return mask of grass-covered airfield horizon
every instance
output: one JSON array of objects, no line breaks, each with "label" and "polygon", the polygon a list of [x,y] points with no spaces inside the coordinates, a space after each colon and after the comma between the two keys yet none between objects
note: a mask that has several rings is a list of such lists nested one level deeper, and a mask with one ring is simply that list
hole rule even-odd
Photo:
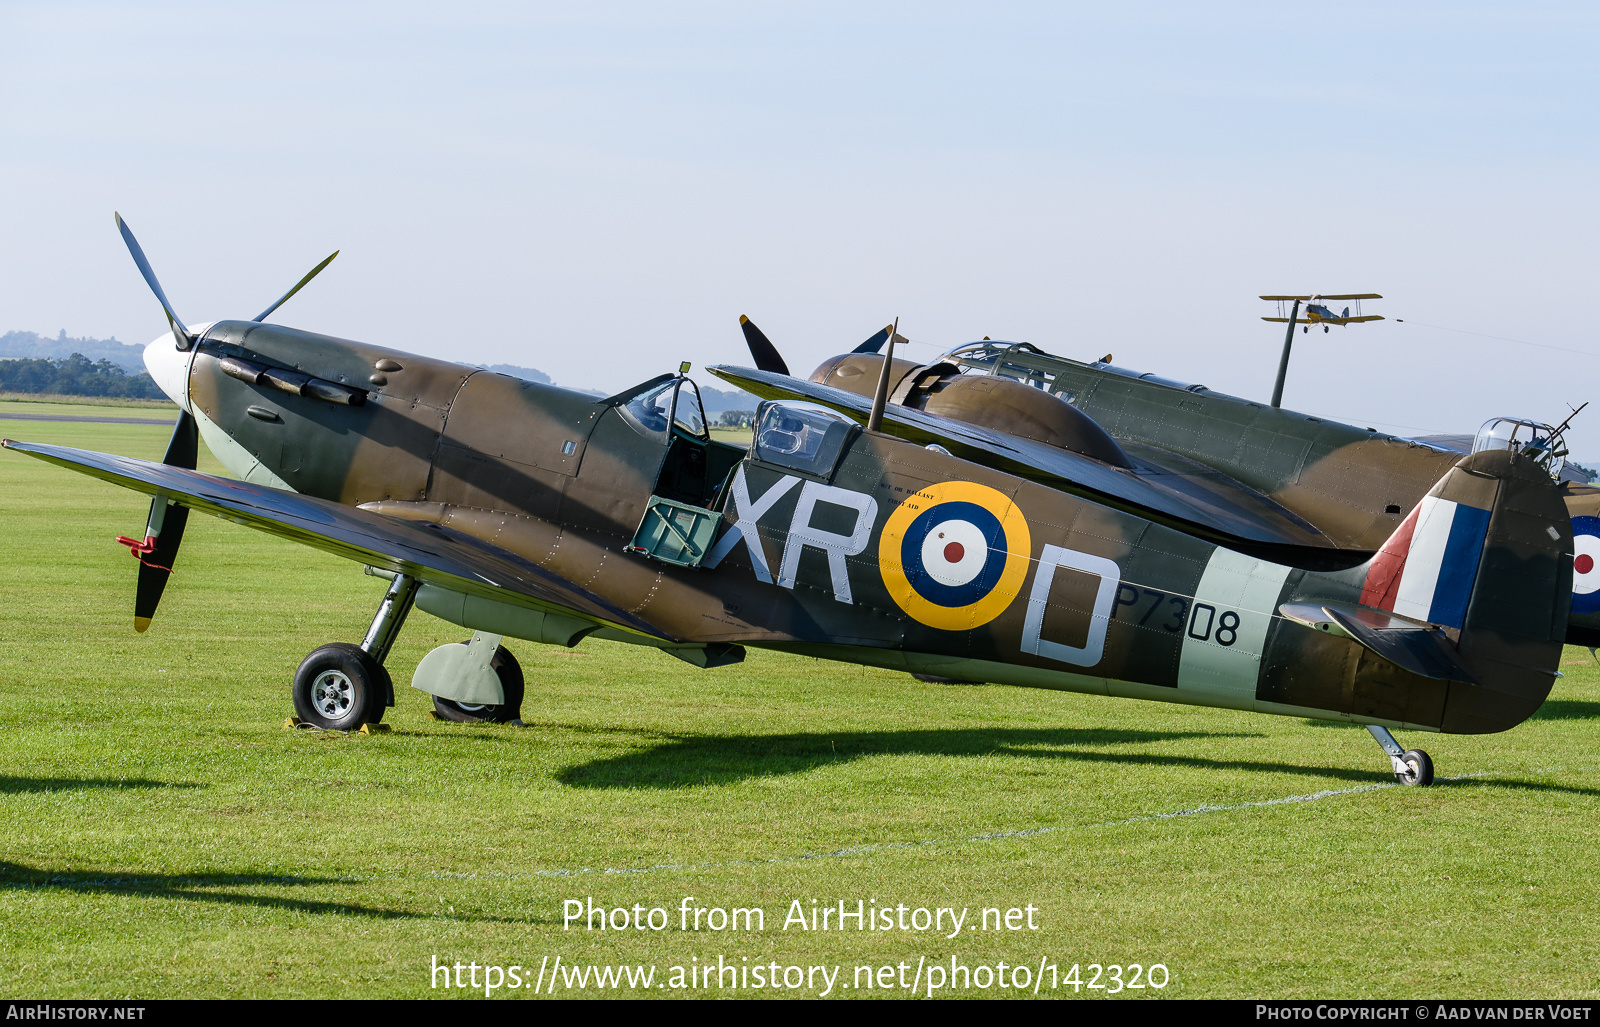
[{"label": "grass-covered airfield horizon", "polygon": [[[209,517],[192,520],[172,583],[148,635],[131,630],[133,563],[112,538],[143,526],[145,498],[8,451],[0,454],[0,512],[9,540],[0,559],[0,918],[0,993],[31,997],[401,997],[430,995],[431,960],[537,968],[542,960],[674,967],[716,962],[844,967],[930,963],[990,964],[1165,964],[1169,985],[1118,997],[1594,997],[1600,952],[1594,904],[1600,674],[1588,652],[1571,648],[1551,699],[1529,723],[1495,736],[1400,735],[1433,754],[1441,781],[1431,789],[1388,787],[1387,761],[1360,727],[1006,687],[928,685],[900,674],[753,650],[744,665],[705,673],[651,651],[590,641],[571,651],[511,641],[529,679],[523,729],[438,723],[406,681],[423,652],[464,632],[416,612],[390,659],[400,694],[390,733],[367,736],[285,731],[289,681],[302,656],[325,641],[359,640],[383,587],[354,565]],[[782,925],[795,901],[979,909],[1036,907],[1037,931],[811,931]],[[165,427],[6,421],[0,434],[160,459]],[[591,897],[598,906],[670,910],[669,930],[563,931],[563,901]],[[678,910],[688,896],[700,907],[761,907],[765,931],[678,931]],[[654,991],[660,995],[811,995],[817,989]],[[905,995],[836,987],[834,995]],[[945,994],[1015,994],[976,987]]]}]

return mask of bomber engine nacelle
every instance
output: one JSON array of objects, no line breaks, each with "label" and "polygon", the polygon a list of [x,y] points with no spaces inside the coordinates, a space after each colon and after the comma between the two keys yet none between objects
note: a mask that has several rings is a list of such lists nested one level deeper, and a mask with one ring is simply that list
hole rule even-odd
[{"label": "bomber engine nacelle", "polygon": [[[942,362],[926,366],[896,358],[890,366],[890,401],[925,412],[1065,449],[1117,467],[1130,467],[1131,462],[1118,443],[1093,419],[1057,396],[1008,377],[964,374],[953,364]],[[874,353],[849,353],[826,360],[810,375],[810,380],[872,399],[886,358]]]}]

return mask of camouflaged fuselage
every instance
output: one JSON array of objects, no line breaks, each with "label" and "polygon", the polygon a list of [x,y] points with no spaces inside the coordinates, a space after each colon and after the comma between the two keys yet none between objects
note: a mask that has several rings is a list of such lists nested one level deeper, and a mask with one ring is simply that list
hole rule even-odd
[{"label": "camouflaged fuselage", "polygon": [[[518,555],[608,600],[682,643],[744,643],[953,677],[1446,731],[1499,731],[1527,717],[1548,692],[1565,620],[1572,534],[1557,486],[1503,453],[1472,457],[1498,474],[1456,472],[1439,487],[1456,493],[1490,480],[1467,504],[1495,510],[1485,559],[1522,574],[1496,574],[1452,642],[1475,637],[1482,665],[1496,670],[1477,683],[1431,679],[1402,669],[1353,640],[1314,631],[1279,615],[1280,604],[1304,601],[1359,602],[1365,572],[1316,573],[1254,559],[1126,512],[890,437],[853,428],[829,467],[801,471],[721,448],[697,458],[716,472],[705,486],[729,543],[713,565],[681,568],[628,550],[653,494],[662,486],[676,436],[643,431],[614,403],[461,365],[265,324],[220,321],[206,332],[189,373],[189,396],[208,445],[244,478],[402,518],[446,526]],[[1390,454],[1396,502],[1410,509],[1460,458],[1386,439],[1350,438],[1330,425],[1289,448],[1274,427],[1291,413],[1241,412],[1231,434],[1195,429],[1188,444],[1195,454],[1229,454],[1258,487],[1310,503],[1338,503],[1337,467],[1384,465],[1354,456],[1376,447]],[[359,406],[333,403],[241,379],[222,370],[229,356],[293,370],[366,393]],[[1129,440],[1163,417],[1136,392],[1102,385],[1079,404]],[[974,522],[996,525],[975,587],[944,584],[938,562],[960,566],[966,552],[933,531]],[[1348,543],[1376,549],[1403,519],[1351,514]]]}]

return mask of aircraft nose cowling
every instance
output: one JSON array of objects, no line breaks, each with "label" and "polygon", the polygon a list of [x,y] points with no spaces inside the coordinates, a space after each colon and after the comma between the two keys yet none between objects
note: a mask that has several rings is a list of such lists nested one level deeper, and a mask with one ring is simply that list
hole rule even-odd
[{"label": "aircraft nose cowling", "polygon": [[[148,372],[161,390],[184,410],[191,412],[188,394],[188,383],[192,362],[198,346],[182,352],[176,348],[173,335],[169,332],[159,336],[146,346],[143,355],[143,360]],[[205,326],[197,326],[199,331],[203,331]]]}]

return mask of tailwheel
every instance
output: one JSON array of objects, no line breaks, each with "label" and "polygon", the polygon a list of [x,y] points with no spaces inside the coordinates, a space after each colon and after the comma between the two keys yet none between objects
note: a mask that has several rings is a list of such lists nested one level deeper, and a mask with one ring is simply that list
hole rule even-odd
[{"label": "tailwheel", "polygon": [[520,724],[521,705],[524,697],[525,681],[523,671],[513,654],[503,646],[497,646],[489,665],[498,678],[503,692],[504,700],[502,704],[474,704],[433,696],[434,709],[440,718],[460,723],[478,722]]},{"label": "tailwheel", "polygon": [[1395,762],[1396,766],[1395,778],[1400,784],[1410,786],[1426,786],[1432,783],[1434,776],[1432,761],[1425,751],[1418,749],[1406,750]]},{"label": "tailwheel", "polygon": [[1399,744],[1385,727],[1367,724],[1367,729],[1389,758],[1396,781],[1405,786],[1429,786],[1434,778],[1434,769],[1430,756],[1421,749],[1402,750]]},{"label": "tailwheel", "polygon": [[367,723],[377,723],[382,720],[392,689],[389,673],[376,659],[359,646],[347,643],[333,643],[318,648],[306,657],[295,675],[292,692],[295,711],[301,722],[318,728],[334,730],[354,730]]}]

